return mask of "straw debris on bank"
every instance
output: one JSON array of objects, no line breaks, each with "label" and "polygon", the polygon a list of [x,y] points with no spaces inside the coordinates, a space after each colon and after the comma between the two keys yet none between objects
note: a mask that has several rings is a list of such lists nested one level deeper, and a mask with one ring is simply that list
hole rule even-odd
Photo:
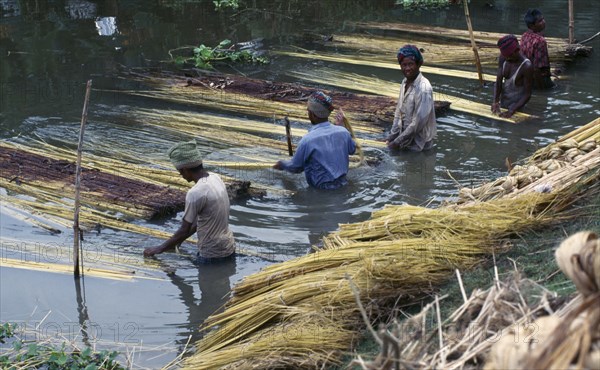
[{"label": "straw debris on bank", "polygon": [[439,307],[430,302],[418,313],[405,319],[401,318],[388,326],[381,326],[374,335],[379,344],[379,352],[374,359],[367,360],[358,355],[351,363],[359,368],[366,370],[432,368],[454,369],[467,368],[493,370],[516,369],[565,369],[569,368],[596,369],[600,363],[600,307],[597,303],[600,298],[600,242],[595,234],[588,232],[578,232],[562,242],[556,253],[556,261],[561,270],[574,282],[580,294],[567,300],[531,280],[520,277],[519,271],[515,270],[514,275],[504,282],[497,281],[487,290],[475,289],[468,298],[464,295],[464,303],[441,322],[437,319]]},{"label": "straw debris on bank", "polygon": [[[197,344],[197,352],[185,361],[185,367],[198,369],[223,368],[249,369],[258,367],[269,368],[313,368],[336,363],[359,335],[362,311],[370,317],[385,313],[389,304],[414,302],[433,292],[436,286],[449,279],[456,269],[464,270],[475,266],[487,255],[510,248],[506,238],[550,223],[573,214],[563,212],[582,195],[599,191],[600,162],[573,163],[573,171],[581,171],[568,187],[553,186],[551,192],[532,191],[513,197],[503,197],[485,202],[473,202],[463,205],[450,204],[434,209],[410,206],[390,206],[374,213],[370,220],[355,224],[341,225],[339,230],[324,238],[325,248],[287,262],[273,265],[247,277],[233,288],[232,296],[224,311],[208,318],[202,328],[208,332]],[[287,341],[285,328],[289,328],[294,340]],[[364,308],[359,308],[355,301],[357,293]]]}]

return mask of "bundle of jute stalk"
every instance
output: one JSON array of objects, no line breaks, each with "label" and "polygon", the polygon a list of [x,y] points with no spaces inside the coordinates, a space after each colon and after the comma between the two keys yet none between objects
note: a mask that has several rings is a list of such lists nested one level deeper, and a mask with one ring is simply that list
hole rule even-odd
[{"label": "bundle of jute stalk", "polygon": [[[345,72],[328,68],[313,68],[310,72],[300,71],[291,71],[287,73],[293,77],[314,83],[325,84],[333,87],[359,91],[371,94],[386,96],[397,100],[401,84],[371,76]],[[442,92],[434,91],[434,97],[435,101],[446,101],[450,102],[449,109],[501,121],[516,123],[532,118],[528,113],[517,112],[510,118],[504,118],[492,113],[489,108],[489,105],[466,99],[464,97],[454,96],[450,93],[445,91]],[[393,68],[398,68],[396,64]]]},{"label": "bundle of jute stalk", "polygon": [[530,158],[529,162],[538,162],[549,159],[573,159],[582,154],[593,150],[600,145],[600,117],[587,124],[558,139],[555,143],[549,145],[537,151]]},{"label": "bundle of jute stalk", "polygon": [[[401,38],[395,37],[383,37],[372,34],[367,36],[352,34],[336,34],[331,42],[325,42],[324,46],[334,47],[338,50],[343,49],[363,53],[373,53],[383,57],[397,54],[398,49],[398,45],[413,44],[417,44],[426,56],[428,65],[440,65],[473,64],[473,53],[470,45],[464,42],[458,42],[454,43],[450,42],[446,39],[442,41],[437,42],[425,39],[417,41],[408,37]],[[481,64],[496,65],[498,56],[498,49],[496,45],[491,43],[478,48]]]},{"label": "bundle of jute stalk", "polygon": [[529,188],[532,183],[539,187],[536,191],[550,191],[557,187],[568,186],[567,178],[571,178],[578,173],[576,167],[581,165],[590,166],[596,166],[600,157],[600,119],[597,119],[560,139],[555,143],[539,150],[526,161],[524,165],[515,165],[510,171],[508,175],[474,188],[460,188],[458,202],[481,201],[493,199],[510,194],[524,188]]},{"label": "bundle of jute stalk", "polygon": [[[418,207],[407,207],[415,216],[405,227],[398,228],[396,237],[362,242],[345,239],[347,244],[323,250],[283,263],[270,266],[255,274],[247,277],[233,288],[233,298],[226,304],[226,310],[207,319],[204,329],[214,328],[197,345],[197,352],[184,363],[189,368],[220,368],[235,363],[243,368],[256,368],[257,361],[270,363],[269,367],[310,368],[337,361],[350,342],[340,341],[340,337],[348,338],[348,332],[357,333],[361,325],[360,315],[350,283],[354,284],[369,312],[377,310],[399,299],[411,300],[423,296],[451,276],[455,268],[471,268],[495,247],[499,248],[505,236],[551,220],[555,212],[568,204],[554,194],[526,194],[519,200],[498,200],[491,203],[480,213],[477,205],[463,212],[453,208],[429,214],[429,218],[417,214]],[[279,333],[282,324],[306,328],[296,340],[304,343],[303,348],[295,348],[293,343],[286,343]],[[310,329],[308,317],[326,317],[344,330],[332,330],[329,324]],[[392,215],[403,215],[402,207],[391,207],[383,214]],[[408,236],[416,233],[420,226],[428,229],[419,236]],[[271,347],[263,348],[264,338],[271,338]],[[450,226],[453,213],[459,221]],[[384,230],[380,234],[387,237],[391,232]],[[300,352],[305,355],[289,356]]]},{"label": "bundle of jute stalk", "polygon": [[[395,32],[401,35],[403,34],[413,40],[417,37],[427,40],[434,40],[440,38],[447,43],[454,43],[461,41],[466,44],[470,39],[470,34],[468,30],[462,29],[453,29],[441,27],[425,25],[418,25],[403,23],[398,23],[378,22],[366,22],[348,23],[349,26],[367,31],[372,30],[385,30],[387,34]],[[563,61],[577,55],[589,55],[591,48],[580,44],[569,45],[568,40],[558,38],[546,37],[551,61]],[[494,47],[498,40],[505,34],[485,31],[474,31],[473,34],[479,47],[486,46]]]},{"label": "bundle of jute stalk", "polygon": [[[409,206],[390,206],[374,213],[372,219],[361,223],[341,226],[339,231],[323,239],[326,247],[312,254],[268,267],[257,273],[247,277],[233,288],[232,297],[223,311],[208,318],[203,328],[208,333],[197,344],[197,351],[183,363],[187,368],[204,369],[235,367],[244,369],[259,368],[314,368],[336,363],[351,344],[349,339],[364,328],[364,321],[389,310],[391,304],[414,302],[425,297],[437,286],[451,277],[455,269],[469,269],[494,250],[508,249],[507,238],[533,228],[540,227],[561,218],[575,215],[564,210],[582,195],[599,191],[600,160],[594,158],[580,158],[573,162],[571,171],[562,173],[565,177],[565,186],[557,186],[550,192],[529,191],[489,201],[457,205],[445,205],[437,209]],[[290,343],[286,342],[281,327],[304,328]],[[316,318],[319,325],[310,325]]]},{"label": "bundle of jute stalk", "polygon": [[[475,240],[485,240],[499,233],[509,233],[515,229],[526,228],[534,220],[542,222],[549,221],[552,215],[545,212],[546,209],[564,207],[559,203],[566,201],[549,194],[537,193],[533,193],[510,201],[498,200],[461,206],[451,205],[435,209],[406,205],[394,206],[387,206],[381,210],[374,212],[369,220],[363,222],[351,224],[339,224],[339,230],[323,238],[324,249],[335,249],[351,246],[358,242],[369,242],[377,240],[388,240],[392,241],[407,238],[430,238],[441,241],[462,236]],[[533,220],[527,212],[533,212],[535,215]]]},{"label": "bundle of jute stalk", "polygon": [[[382,55],[372,54],[362,54],[358,59],[354,53],[346,55],[337,53],[320,52],[320,53],[293,52],[280,50],[281,51],[272,51],[277,55],[281,55],[298,58],[327,61],[338,63],[345,63],[353,65],[360,65],[390,69],[398,69],[398,63],[387,53]],[[429,66],[423,66],[419,69],[426,74],[434,74],[458,78],[473,79],[477,79],[477,73],[472,71],[464,71],[456,69],[445,68]],[[489,81],[494,80],[494,75],[490,74],[483,74],[484,78]]]},{"label": "bundle of jute stalk", "polygon": [[[478,258],[475,252],[485,253],[474,244],[457,249],[459,241],[449,241],[443,245],[437,241],[407,240],[406,248],[397,248],[396,243],[390,242],[375,243],[361,248],[340,250],[338,254],[327,251],[322,255],[306,256],[285,264],[291,270],[284,273],[276,268],[264,270],[241,283],[234,290],[235,299],[229,302],[224,312],[210,317],[205,324],[206,328],[216,326],[217,330],[209,332],[198,345],[197,353],[189,358],[185,365],[190,368],[203,369],[227,367],[243,369],[256,368],[312,368],[339,361],[341,355],[356,334],[355,329],[360,322],[360,316],[350,284],[354,284],[360,292],[370,292],[364,299],[374,308],[377,304],[398,299],[399,294],[408,297],[423,294],[423,286],[441,283],[451,270],[451,263],[473,265]],[[302,272],[301,266],[306,264],[313,265]],[[402,273],[412,269],[412,274]]]},{"label": "bundle of jute stalk", "polygon": [[[308,94],[286,101],[276,100],[274,96],[266,97],[259,91],[252,91],[255,89],[248,89],[236,92],[229,89],[217,89],[195,85],[191,87],[182,85],[180,80],[155,76],[150,77],[146,76],[134,78],[138,81],[151,85],[153,89],[126,92],[132,95],[142,96],[195,106],[200,106],[223,111],[240,113],[255,116],[267,117],[267,118],[287,116],[292,119],[308,122],[306,111],[306,98]],[[376,134],[381,132],[381,128],[372,126],[374,118],[373,110],[365,109],[357,111],[355,106],[345,106],[348,119],[352,121],[356,133],[367,133]],[[354,97],[354,103],[370,99],[364,95],[360,97]],[[366,105],[372,108],[367,100]],[[290,90],[295,89],[291,85]],[[278,128],[274,124],[273,129]],[[311,87],[310,91],[315,90]]]},{"label": "bundle of jute stalk", "polygon": [[561,270],[573,281],[581,296],[578,302],[564,315],[552,315],[540,318],[529,325],[525,334],[529,341],[516,341],[510,335],[502,337],[491,349],[488,361],[485,366],[486,370],[514,369],[598,369],[600,365],[600,298],[600,241],[597,235],[591,232],[579,232],[565,240],[556,251],[556,260]]}]

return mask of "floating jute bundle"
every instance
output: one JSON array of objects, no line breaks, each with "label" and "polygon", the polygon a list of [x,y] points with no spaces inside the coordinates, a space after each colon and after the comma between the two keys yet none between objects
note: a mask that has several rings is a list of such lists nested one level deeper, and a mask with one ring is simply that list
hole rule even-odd
[{"label": "floating jute bundle", "polygon": [[536,160],[557,159],[561,159],[570,162],[576,159],[580,156],[595,150],[598,146],[596,139],[592,138],[588,138],[579,142],[572,138],[570,138],[549,146],[544,149],[538,154],[534,156]]},{"label": "floating jute bundle", "polygon": [[[474,188],[460,188],[458,203],[476,200],[484,201],[515,192],[539,180],[549,174],[561,169],[564,169],[567,164],[573,162],[597,149],[599,144],[594,136],[578,141],[572,137],[558,142],[540,150],[534,154],[526,164],[513,166],[509,172],[508,176],[500,178],[491,183],[486,183]],[[590,127],[595,130],[595,125]]]},{"label": "floating jute bundle", "polygon": [[542,162],[538,165],[538,167],[547,173],[550,173],[563,167],[564,167],[565,163],[561,161],[554,159],[549,159]]},{"label": "floating jute bundle", "polygon": [[558,147],[564,151],[566,151],[573,148],[578,148],[578,142],[574,139],[571,138],[558,143]]},{"label": "floating jute bundle", "polygon": [[584,141],[579,145],[579,149],[587,153],[595,149],[596,149],[597,145],[596,141],[593,139],[589,139]]},{"label": "floating jute bundle", "polygon": [[519,189],[532,183],[549,173],[563,167],[560,161],[556,160],[547,160],[540,164],[540,166],[532,165],[525,166],[517,165],[513,167],[508,176],[502,177],[490,182],[474,188],[460,188],[459,193],[460,199],[474,199],[485,200],[490,199],[496,196],[509,193],[516,189]]}]

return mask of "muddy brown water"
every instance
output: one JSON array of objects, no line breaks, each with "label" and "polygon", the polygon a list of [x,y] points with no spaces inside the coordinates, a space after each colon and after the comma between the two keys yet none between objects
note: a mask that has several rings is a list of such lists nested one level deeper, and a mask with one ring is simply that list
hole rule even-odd
[{"label": "muddy brown water", "polygon": [[[82,1],[34,2],[30,1],[0,1],[0,138],[17,141],[40,139],[66,148],[76,145],[85,81],[94,79],[85,150],[100,152],[100,144],[131,149],[148,158],[160,158],[171,143],[191,136],[145,126],[132,114],[138,107],[191,112],[201,109],[113,92],[139,88],[136,83],[117,77],[123,68],[165,68],[169,50],[184,45],[215,44],[225,38],[242,41],[263,37],[265,49],[293,44],[309,49],[317,46],[304,42],[306,33],[355,32],[344,21],[397,21],[466,28],[461,7],[427,11],[405,11],[393,7],[392,1],[375,2],[359,1],[314,2],[302,7],[295,2],[258,1],[252,10],[215,14],[210,1],[203,5],[190,2]],[[308,189],[303,176],[264,170],[218,170],[237,178],[295,192],[289,196],[275,192],[232,202],[230,225],[240,246],[283,261],[305,253],[324,234],[336,229],[338,224],[366,220],[372,211],[389,204],[437,204],[454,196],[458,184],[469,185],[504,174],[505,159],[520,160],[561,135],[600,116],[600,38],[590,43],[595,50],[591,57],[566,65],[557,89],[535,93],[526,110],[541,117],[523,124],[513,125],[452,111],[438,118],[438,136],[435,149],[427,153],[407,154],[367,148],[367,154],[383,159],[378,167],[363,167],[350,171],[350,185],[338,192],[324,192]],[[146,263],[140,256],[143,249],[161,242],[153,238],[100,228],[85,234],[83,247],[90,265],[107,261],[118,268],[143,270],[150,279],[112,280],[87,277],[79,288],[68,275],[0,267],[0,322],[18,322],[29,329],[22,334],[31,339],[47,335],[135,353],[132,360],[139,366],[154,368],[165,365],[181,351],[191,334],[196,340],[198,325],[223,303],[231,284],[273,262],[258,257],[240,256],[227,265],[197,267],[192,264],[194,245],[183,245],[180,254],[168,253]],[[0,210],[0,258],[39,262],[69,263],[72,231],[62,226],[62,233],[53,235],[19,219],[3,201]],[[293,70],[307,72],[325,67],[400,82],[400,71],[276,57],[270,65],[234,67],[250,77],[295,82],[285,72]],[[526,30],[521,18],[528,7],[541,5],[538,1],[494,1],[471,4],[474,29],[520,34]],[[436,91],[489,104],[491,87],[480,88],[475,81],[429,75]],[[575,35],[580,40],[600,31],[598,2],[592,0],[576,2]],[[548,36],[566,37],[568,22],[566,1],[543,2]],[[222,146],[200,140],[207,159],[226,160],[241,154],[260,156],[265,151]],[[174,232],[181,216],[152,222],[132,221],[143,226]],[[216,109],[200,111],[221,116],[233,114]],[[224,72],[237,72],[225,66]],[[394,33],[377,31],[387,36]]]}]

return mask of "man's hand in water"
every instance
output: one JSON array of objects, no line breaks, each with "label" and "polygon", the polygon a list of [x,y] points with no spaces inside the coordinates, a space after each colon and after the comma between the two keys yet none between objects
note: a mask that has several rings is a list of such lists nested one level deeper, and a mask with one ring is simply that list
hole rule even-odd
[{"label": "man's hand in water", "polygon": [[500,103],[496,102],[497,103],[493,103],[491,107],[491,111],[495,114],[500,114],[501,112],[500,107]]},{"label": "man's hand in water", "polygon": [[162,247],[160,246],[156,247],[154,247],[146,248],[143,253],[145,257],[150,257],[163,252]]},{"label": "man's hand in water", "polygon": [[500,117],[507,118],[509,118],[513,116],[515,112],[511,110],[509,110],[500,114]]}]

